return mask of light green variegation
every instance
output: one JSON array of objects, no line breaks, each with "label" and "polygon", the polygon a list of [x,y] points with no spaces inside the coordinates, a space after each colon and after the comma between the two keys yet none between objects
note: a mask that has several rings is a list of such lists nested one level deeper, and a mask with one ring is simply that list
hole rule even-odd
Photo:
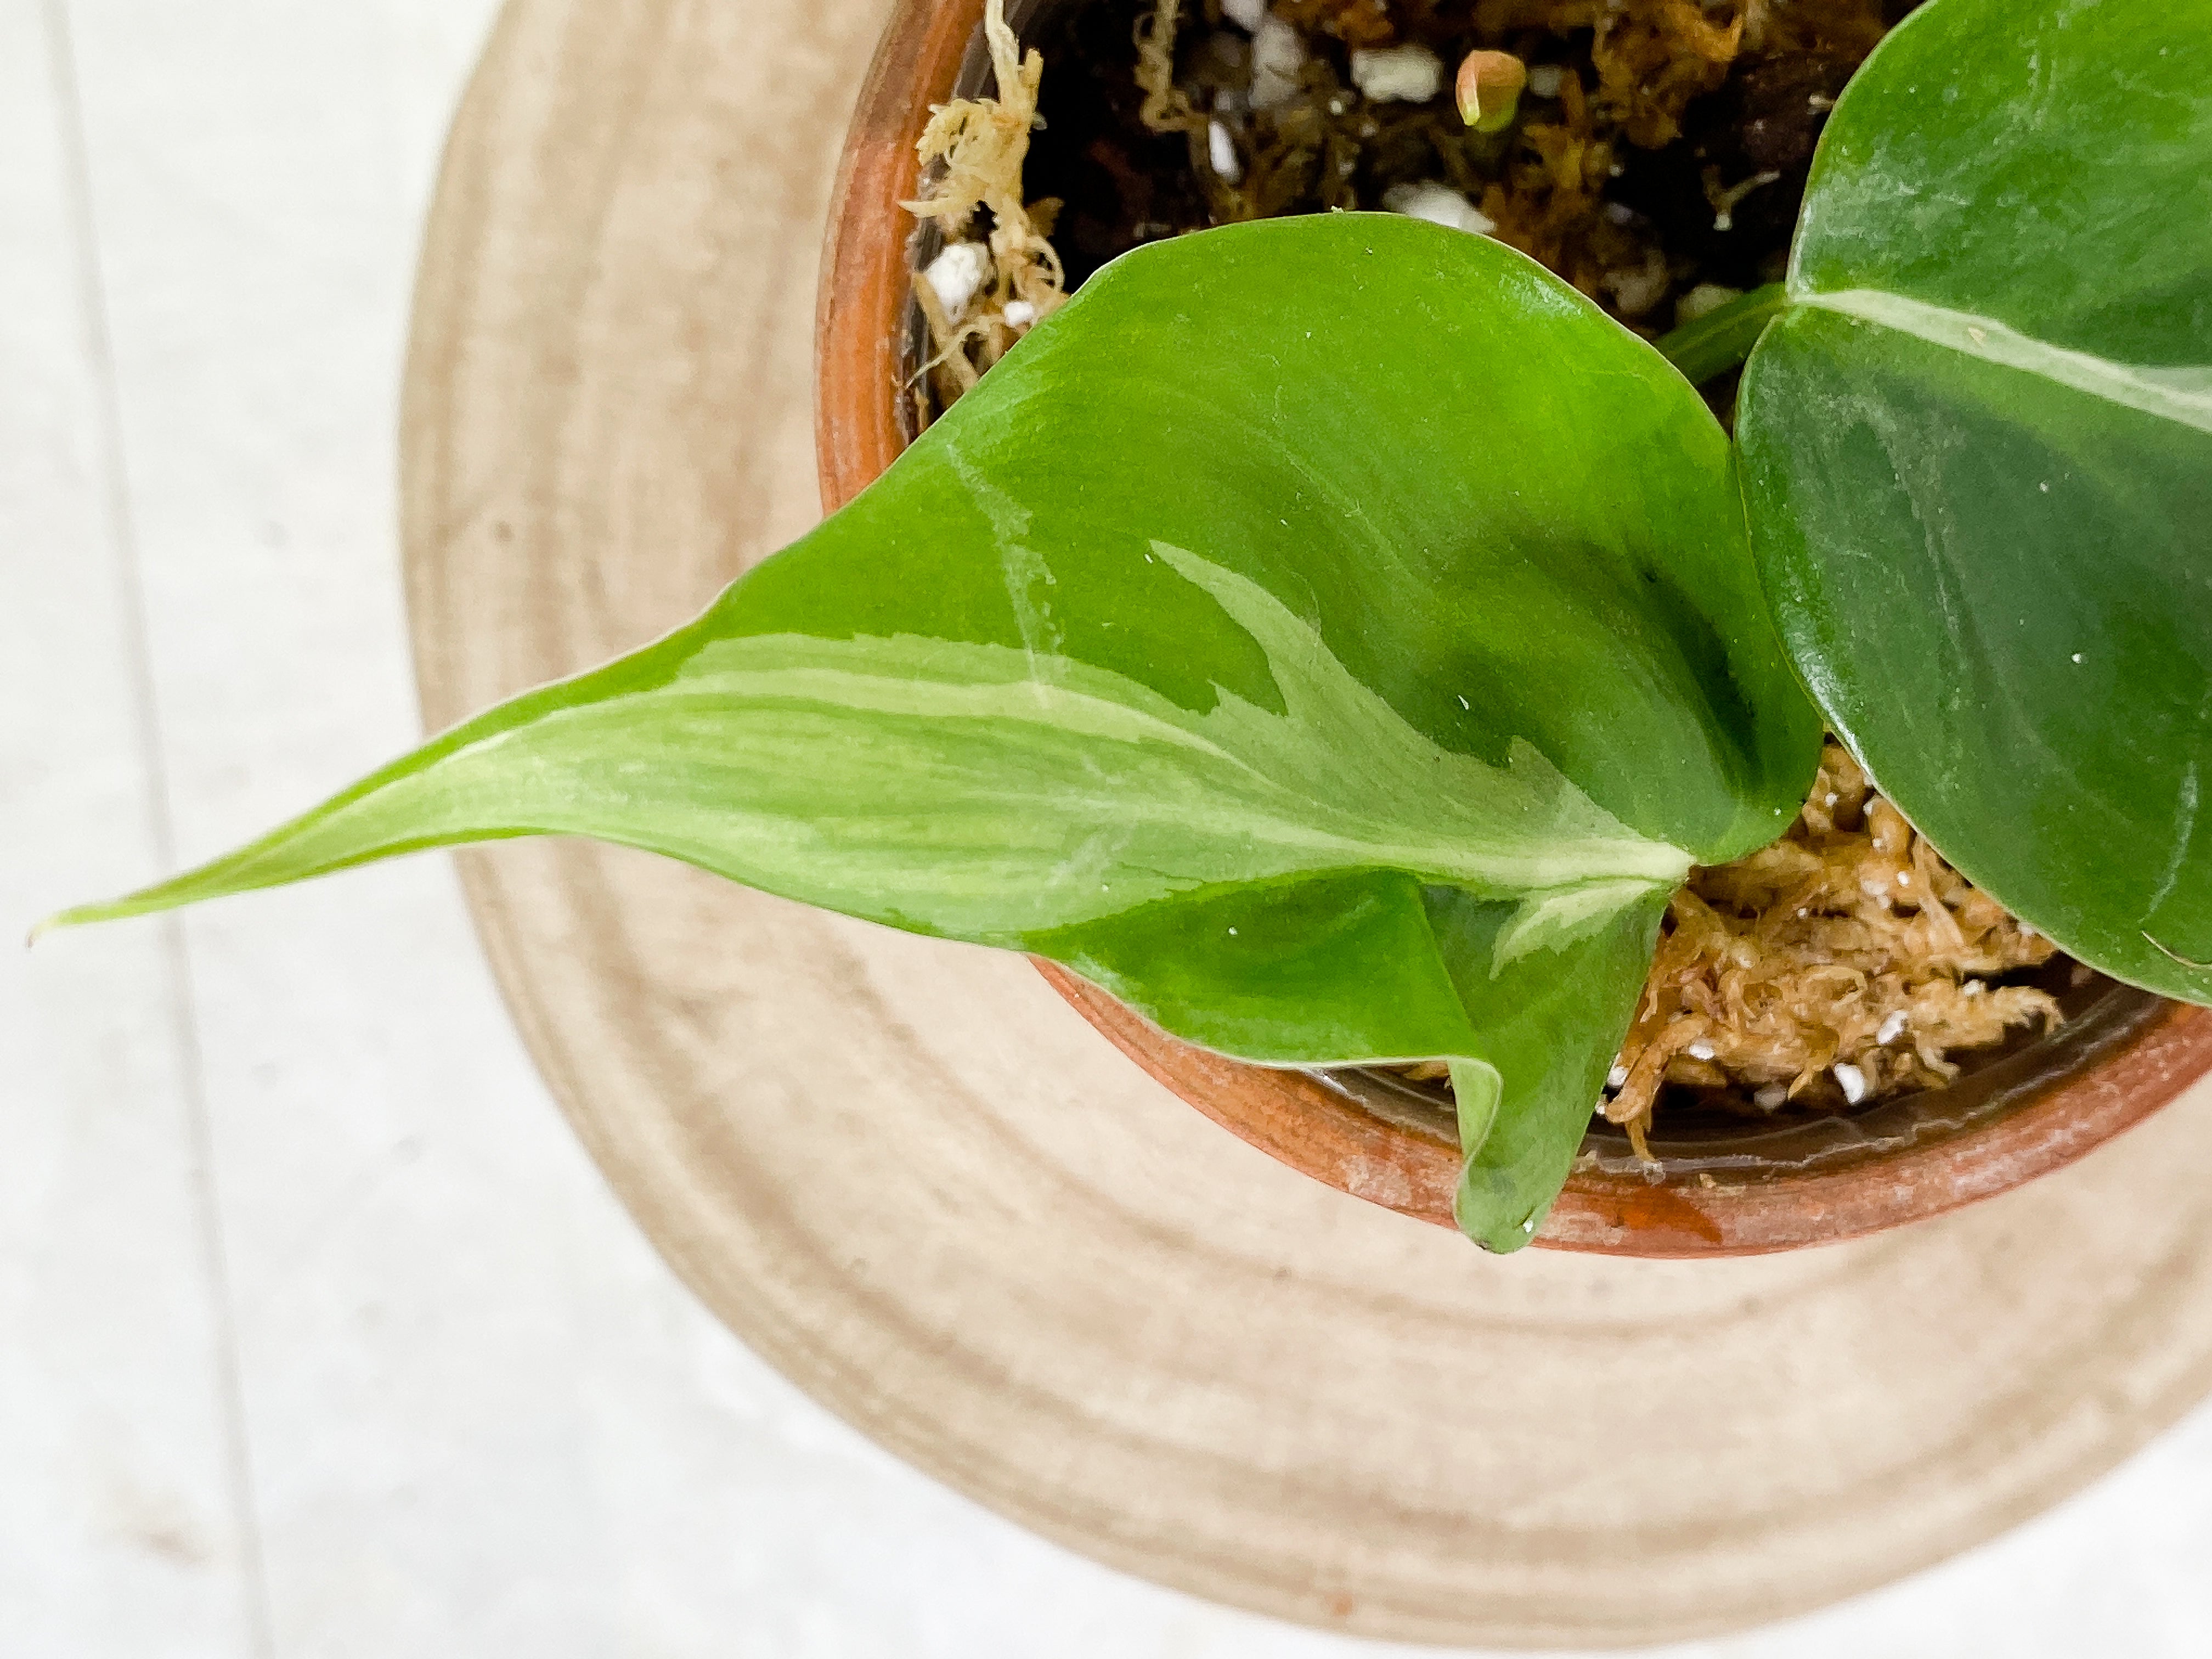
[{"label": "light green variegation", "polygon": [[1263,1063],[1301,1066],[1437,1058],[1450,1061],[1468,1161],[1457,1208],[1469,1234],[1501,1250],[1525,1243],[1565,1176],[1645,975],[1665,900],[1693,862],[1739,856],[1784,828],[1814,769],[1820,726],[1783,658],[1757,594],[1727,440],[1689,386],[1654,352],[1531,263],[1488,240],[1385,216],[1237,226],[1141,251],[1101,272],[848,507],[735,586],[698,621],[634,655],[489,711],[254,845],[149,891],[65,919],[120,915],[279,883],[422,847],[528,834],[581,833],[675,856],[762,889],[912,930],[1040,952],[1097,981],[1182,1037]]},{"label": "light green variegation", "polygon": [[2075,956],[2123,979],[2192,1001],[2212,1001],[2212,823],[2199,809],[2212,758],[2212,0],[1935,0],[1891,33],[1841,98],[1816,159],[1787,286],[1792,313],[1766,333],[1747,370],[1738,428],[1757,554],[1791,653],[1832,722],[1885,790],[1962,872]]},{"label": "light green variegation", "polygon": [[[1214,886],[1277,882],[1372,865],[1516,903],[1499,960],[1565,940],[1688,872],[1689,854],[1639,836],[1601,809],[1527,743],[1515,739],[1502,766],[1442,749],[1351,676],[1310,627],[1248,579],[1158,542],[1149,552],[1207,595],[1258,644],[1283,708],[1273,711],[1224,692],[1207,711],[1185,710],[1139,682],[1066,657],[997,645],[905,636],[829,640],[796,634],[718,638],[709,619],[637,658],[556,688],[400,763],[307,820],[158,890],[160,902],[180,902],[258,888],[419,847],[504,834],[581,834],[669,854],[755,887],[929,933],[1018,947],[1041,930],[1073,927]],[[659,656],[669,669],[640,679],[637,665]]]}]

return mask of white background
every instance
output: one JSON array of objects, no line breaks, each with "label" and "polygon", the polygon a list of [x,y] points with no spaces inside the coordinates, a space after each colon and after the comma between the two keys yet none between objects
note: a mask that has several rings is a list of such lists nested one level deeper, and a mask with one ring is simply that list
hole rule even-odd
[{"label": "white background", "polygon": [[[902,1468],[795,1394],[695,1307],[614,1204],[557,1118],[502,1015],[443,861],[430,858],[191,915],[0,951],[0,1656],[11,1659],[167,1656],[629,1656],[1342,1659],[1384,1651],[1209,1607],[1109,1573],[1031,1538]],[[0,0],[0,932],[219,848],[406,744],[416,732],[396,570],[394,428],[411,266],[446,120],[493,9],[480,0]],[[2008,1539],[1859,1602],[1754,1635],[1669,1651],[1702,1656],[2185,1655],[2212,1649],[2212,1413],[2202,1412],[2098,1487]]]}]

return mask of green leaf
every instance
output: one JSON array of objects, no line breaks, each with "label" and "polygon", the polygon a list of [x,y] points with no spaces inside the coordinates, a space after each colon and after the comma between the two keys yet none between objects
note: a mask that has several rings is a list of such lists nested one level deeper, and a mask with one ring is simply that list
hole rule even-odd
[{"label": "green leaf", "polygon": [[2212,0],[1935,0],[1892,33],[1840,99],[1816,159],[1788,283],[1795,310],[1765,335],[1747,370],[1738,422],[1754,544],[1781,628],[1816,698],[1881,787],[1966,875],[2075,956],[2120,978],[2192,1001],[2211,1000],[2212,824],[2199,807],[2212,770]]},{"label": "green leaf", "polygon": [[1675,328],[1656,342],[1657,350],[1693,384],[1700,385],[1743,363],[1769,324],[1790,307],[1786,286],[1776,282],[1741,294],[1701,317]]},{"label": "green leaf", "polygon": [[737,584],[697,622],[635,655],[485,714],[252,847],[161,887],[67,919],[125,915],[297,878],[414,848],[524,834],[581,833],[675,856],[758,888],[912,930],[1040,952],[1091,977],[1182,1037],[1261,1062],[1304,1066],[1445,1057],[1460,1083],[1470,1172],[1461,1219],[1494,1249],[1522,1243],[1565,1177],[1647,969],[1661,906],[1693,860],[1734,857],[1780,832],[1812,774],[1820,733],[1758,599],[1726,439],[1688,386],[1651,351],[1531,263],[1490,241],[1391,216],[1347,216],[1240,226],[1142,250],[1099,274],[845,510]]}]

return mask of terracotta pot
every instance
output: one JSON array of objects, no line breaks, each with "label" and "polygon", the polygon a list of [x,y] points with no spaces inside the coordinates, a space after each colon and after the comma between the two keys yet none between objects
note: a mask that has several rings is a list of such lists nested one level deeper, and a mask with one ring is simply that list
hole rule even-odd
[{"label": "terracotta pot", "polygon": [[[1534,1242],[1550,1248],[1650,1256],[1741,1255],[1833,1241],[1925,1218],[2008,1189],[2075,1158],[2150,1114],[2212,1066],[2212,1013],[2098,979],[2070,993],[2068,1021],[2055,1035],[2000,1053],[1953,1084],[1859,1113],[1772,1126],[1662,1116],[1650,1141],[1660,1169],[1642,1166],[1618,1133],[1594,1127],[1575,1172]],[[915,143],[933,103],[988,88],[979,33],[983,0],[909,0],[885,33],[860,97],[833,204],[817,315],[817,446],[824,510],[835,510],[883,471],[913,435],[902,388],[915,367],[918,335],[908,286],[916,245],[914,222],[898,206],[916,191]],[[1309,1073],[1236,1062],[1170,1037],[1097,988],[1042,961],[1039,971],[1097,1029],[1198,1110],[1278,1159],[1340,1190],[1446,1226],[1460,1158],[1448,1100],[1382,1073]]]}]

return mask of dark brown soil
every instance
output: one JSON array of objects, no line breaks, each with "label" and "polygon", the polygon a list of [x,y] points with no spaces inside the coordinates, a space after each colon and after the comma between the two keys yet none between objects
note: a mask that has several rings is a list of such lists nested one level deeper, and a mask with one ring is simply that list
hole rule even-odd
[{"label": "dark brown soil", "polygon": [[[1188,0],[1176,39],[1176,80],[1200,118],[1218,114],[1234,131],[1243,178],[1228,185],[1208,167],[1203,133],[1150,131],[1141,118],[1134,29],[1153,0],[1077,0],[1027,31],[1046,61],[1042,105],[1047,125],[1032,140],[1026,193],[1066,204],[1053,235],[1073,285],[1133,246],[1234,219],[1382,204],[1390,185],[1440,180],[1460,191],[1496,223],[1499,239],[1522,247],[1648,336],[1675,325],[1675,301],[1700,283],[1743,290],[1780,276],[1812,152],[1828,108],[1869,47],[1912,0],[1278,0],[1273,14],[1297,29],[1311,56],[1292,106],[1255,112],[1240,105],[1250,37],[1220,15],[1219,0]],[[1469,49],[1504,49],[1574,79],[1554,97],[1524,94],[1515,125],[1495,137],[1468,133],[1446,91],[1427,103],[1370,102],[1353,85],[1352,46],[1427,45],[1449,70]],[[1738,42],[1716,56],[1715,35]]]},{"label": "dark brown soil", "polygon": [[1056,198],[1063,204],[1052,233],[1072,289],[1106,262],[1142,242],[1205,228],[1211,222],[1206,196],[1193,173],[1185,137],[1150,133],[1138,117],[1144,98],[1133,76],[1137,57],[1133,29],[1150,0],[1079,0],[1056,11],[1042,31],[1024,40],[1042,52],[1046,67],[1040,102],[1046,125],[1033,135],[1023,179],[1030,199]]}]

